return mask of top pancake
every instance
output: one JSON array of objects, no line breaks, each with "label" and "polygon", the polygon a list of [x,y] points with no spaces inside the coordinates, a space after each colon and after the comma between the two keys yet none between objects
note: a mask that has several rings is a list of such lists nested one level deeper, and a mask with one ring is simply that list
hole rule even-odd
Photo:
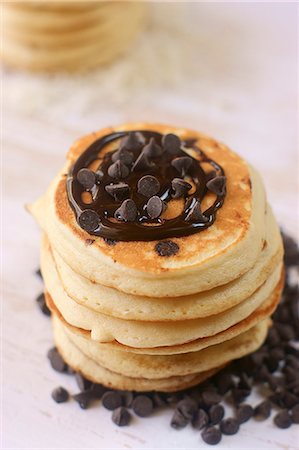
[{"label": "top pancake", "polygon": [[[259,176],[245,161],[222,144],[200,133],[185,129],[155,124],[135,123],[113,128],[107,128],[82,138],[75,142],[68,154],[67,164],[55,179],[44,197],[31,206],[31,210],[48,236],[51,245],[73,270],[91,280],[133,294],[157,297],[178,296],[204,291],[229,282],[239,277],[250,269],[259,258],[265,234],[265,195],[263,186]],[[176,256],[162,257],[155,252],[155,246],[158,241],[120,242],[113,246],[108,245],[101,237],[92,236],[78,226],[73,211],[68,202],[66,188],[66,174],[77,158],[94,140],[116,131],[140,129],[156,131],[162,134],[175,133],[182,139],[196,138],[198,146],[210,157],[223,167],[227,180],[227,193],[223,206],[218,210],[216,219],[213,225],[205,230],[192,235],[171,239],[180,247]],[[193,158],[198,156],[191,151]]]}]

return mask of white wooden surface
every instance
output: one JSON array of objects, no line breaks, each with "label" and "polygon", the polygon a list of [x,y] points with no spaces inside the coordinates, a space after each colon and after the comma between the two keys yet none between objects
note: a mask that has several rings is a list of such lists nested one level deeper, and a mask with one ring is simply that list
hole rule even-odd
[{"label": "white wooden surface", "polygon": [[[190,428],[178,432],[169,428],[170,412],[162,412],[148,419],[134,419],[134,427],[118,428],[112,425],[109,412],[98,406],[82,412],[75,402],[57,406],[50,398],[51,389],[61,384],[74,393],[76,389],[74,378],[52,372],[45,357],[46,351],[52,344],[49,319],[41,316],[33,300],[43,287],[33,272],[38,266],[39,232],[31,217],[25,212],[24,205],[40,195],[63,162],[65,153],[73,140],[82,134],[109,124],[130,120],[162,121],[200,129],[222,140],[257,166],[263,174],[269,197],[279,221],[294,235],[298,230],[297,182],[298,177],[296,138],[296,3],[242,4],[238,3],[183,5],[168,2],[168,6],[156,5],[158,9],[152,25],[124,62],[98,74],[70,80],[65,77],[49,79],[21,75],[7,70],[2,73],[3,98],[2,102],[3,130],[2,134],[3,168],[3,279],[1,320],[2,332],[2,417],[1,448],[54,449],[100,448],[143,449],[206,448],[198,433]],[[261,424],[249,421],[237,436],[223,439],[219,449],[261,448],[289,450],[299,448],[298,426],[284,431],[274,428],[271,421]],[[144,51],[148,51],[142,61],[143,73],[138,65]],[[160,45],[150,50],[150,42]],[[169,30],[175,31],[169,38]],[[148,60],[155,62],[145,66]]]}]

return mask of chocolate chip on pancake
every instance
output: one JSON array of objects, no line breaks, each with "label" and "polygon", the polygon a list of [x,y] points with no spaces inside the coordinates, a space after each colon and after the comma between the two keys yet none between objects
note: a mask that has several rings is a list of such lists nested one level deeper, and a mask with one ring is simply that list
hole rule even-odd
[{"label": "chocolate chip on pancake", "polygon": [[103,238],[104,240],[107,244],[107,245],[111,246],[115,246],[117,244],[117,240],[109,238]]},{"label": "chocolate chip on pancake", "polygon": [[92,232],[96,230],[99,226],[100,224],[100,220],[98,214],[94,211],[90,209],[87,209],[82,211],[78,219],[80,227],[84,229],[84,230],[88,232]]},{"label": "chocolate chip on pancake", "polygon": [[136,205],[134,201],[130,199],[126,199],[128,200],[124,200],[124,201],[121,205],[115,212],[114,217],[118,220],[128,222],[132,222],[136,220],[138,212]]},{"label": "chocolate chip on pancake", "polygon": [[224,176],[216,176],[207,182],[207,187],[210,191],[214,193],[218,196],[222,196],[225,194],[226,190],[226,177]]},{"label": "chocolate chip on pancake", "polygon": [[173,155],[176,155],[180,153],[181,142],[178,136],[174,134],[170,133],[171,134],[164,135],[162,138],[162,144],[164,149],[169,153]]},{"label": "chocolate chip on pancake", "polygon": [[128,167],[122,162],[119,160],[117,160],[117,161],[110,165],[110,166],[108,169],[108,175],[112,178],[117,179],[117,180],[126,178],[129,175],[130,171]]},{"label": "chocolate chip on pancake", "polygon": [[120,201],[124,200],[130,196],[130,189],[128,184],[122,182],[118,182],[120,183],[106,185],[105,188],[106,192],[113,197],[116,201]]},{"label": "chocolate chip on pancake", "polygon": [[185,197],[190,189],[192,188],[192,185],[184,180],[180,178],[174,178],[171,183],[174,193],[172,195],[173,198],[176,199],[181,197]]},{"label": "chocolate chip on pancake", "polygon": [[144,175],[138,182],[137,187],[138,189],[138,193],[148,198],[153,196],[157,194],[159,192],[160,188],[160,184],[158,180],[154,176],[148,175]]},{"label": "chocolate chip on pancake", "polygon": [[80,184],[87,190],[89,190],[95,185],[96,181],[96,174],[91,170],[87,168],[84,168],[80,169],[77,175],[77,179]]},{"label": "chocolate chip on pancake", "polygon": [[196,201],[195,203],[188,213],[185,220],[188,222],[190,221],[195,222],[199,222],[206,223],[209,219],[202,213],[201,206],[199,201]]},{"label": "chocolate chip on pancake", "polygon": [[69,394],[67,390],[62,387],[56,387],[52,392],[51,396],[56,403],[62,403],[66,402],[69,398]]},{"label": "chocolate chip on pancake", "polygon": [[167,205],[157,196],[152,196],[148,201],[146,205],[146,209],[148,216],[152,219],[158,219],[165,209]]},{"label": "chocolate chip on pancake", "polygon": [[179,249],[179,247],[175,242],[168,240],[166,241],[161,241],[156,244],[155,249],[159,256],[166,257],[164,256],[168,257],[172,256],[178,253]]},{"label": "chocolate chip on pancake", "polygon": [[118,160],[122,162],[122,163],[126,165],[130,165],[133,161],[133,154],[123,148],[121,148],[113,153],[111,158],[113,162],[116,162]]},{"label": "chocolate chip on pancake", "polygon": [[116,391],[108,391],[103,395],[102,399],[102,403],[105,408],[112,411],[121,406],[122,406],[122,399],[120,393],[119,393]]},{"label": "chocolate chip on pancake", "polygon": [[201,434],[201,436],[204,442],[210,445],[217,445],[221,440],[222,436],[221,432],[217,427],[211,426],[204,429],[204,430]]},{"label": "chocolate chip on pancake", "polygon": [[127,136],[123,138],[120,144],[120,149],[123,150],[132,150],[132,151],[141,149],[143,144],[144,144],[144,138],[141,133],[137,132],[129,132]]},{"label": "chocolate chip on pancake", "polygon": [[152,413],[153,409],[153,402],[151,398],[149,396],[145,395],[137,395],[133,401],[132,406],[132,408],[136,415],[140,416],[141,417],[147,417]]},{"label": "chocolate chip on pancake", "polygon": [[188,174],[193,164],[193,161],[191,157],[187,156],[181,156],[183,157],[178,157],[174,159],[171,161],[171,165],[179,172],[182,177],[183,177]]},{"label": "chocolate chip on pancake", "polygon": [[206,173],[206,182],[207,182],[213,179],[217,176],[217,172],[214,170],[212,170]]},{"label": "chocolate chip on pancake", "polygon": [[51,316],[51,312],[48,307],[46,303],[45,297],[44,293],[41,293],[36,299],[36,301],[42,313],[47,316]]},{"label": "chocolate chip on pancake", "polygon": [[120,406],[113,411],[112,416],[112,421],[118,426],[124,426],[129,425],[129,423],[131,419],[132,416],[131,415],[127,408]]},{"label": "chocolate chip on pancake", "polygon": [[67,367],[68,367],[59,353],[56,347],[54,347],[50,349],[47,354],[49,360],[52,368],[56,371],[62,373],[67,371]]},{"label": "chocolate chip on pancake", "polygon": [[161,147],[157,144],[155,139],[154,138],[150,138],[150,140],[148,144],[143,148],[143,153],[150,158],[155,158],[161,156],[163,151]]},{"label": "chocolate chip on pancake", "polygon": [[142,151],[134,163],[132,169],[132,171],[146,171],[151,169],[155,167],[155,165],[154,163],[150,161],[148,157],[144,151]]}]

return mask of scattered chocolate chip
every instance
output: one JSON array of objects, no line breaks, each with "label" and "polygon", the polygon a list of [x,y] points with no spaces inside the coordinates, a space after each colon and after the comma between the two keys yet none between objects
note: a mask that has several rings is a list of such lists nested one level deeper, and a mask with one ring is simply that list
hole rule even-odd
[{"label": "scattered chocolate chip", "polygon": [[299,404],[295,405],[291,410],[291,418],[293,423],[295,424],[299,424]]},{"label": "scattered chocolate chip", "polygon": [[235,386],[232,374],[230,373],[224,372],[219,375],[217,382],[218,387],[218,391],[220,395],[224,395],[230,390],[235,387]]},{"label": "scattered chocolate chip", "polygon": [[279,428],[284,429],[288,428],[291,426],[292,422],[291,416],[290,415],[286,409],[284,409],[275,415],[274,420],[275,425]]},{"label": "scattered chocolate chip", "polygon": [[106,387],[100,384],[96,383],[92,383],[92,384],[89,390],[90,394],[91,397],[97,399],[101,399],[105,392],[109,391],[108,390]]},{"label": "scattered chocolate chip", "polygon": [[228,435],[233,435],[237,433],[239,429],[239,425],[238,421],[234,418],[229,418],[222,420],[222,422],[220,424],[220,429],[223,434]]},{"label": "scattered chocolate chip", "polygon": [[225,194],[226,190],[226,177],[224,176],[216,176],[218,177],[213,178],[209,181],[208,181],[206,185],[209,190],[214,193],[218,196],[222,196]]},{"label": "scattered chocolate chip", "polygon": [[186,427],[190,420],[184,416],[180,410],[176,409],[175,408],[170,424],[172,428],[177,429],[181,429],[185,427]]},{"label": "scattered chocolate chip", "polygon": [[208,407],[221,402],[222,398],[218,393],[213,390],[207,390],[203,392],[202,393],[202,399],[205,405],[208,406]]},{"label": "scattered chocolate chip", "polygon": [[145,395],[137,395],[134,399],[132,404],[132,408],[136,415],[140,417],[147,417],[152,413],[153,409],[153,402],[151,398]]},{"label": "scattered chocolate chip", "polygon": [[171,164],[180,174],[183,177],[188,174],[189,171],[193,164],[193,161],[191,157],[187,156],[182,156],[184,157],[178,157],[172,160]]},{"label": "scattered chocolate chip", "polygon": [[250,389],[245,389],[236,388],[232,389],[232,398],[234,402],[238,404],[242,402],[250,395],[251,391]]},{"label": "scattered chocolate chip", "polygon": [[137,150],[141,149],[141,148],[144,143],[144,138],[142,134],[138,132],[129,132],[127,136],[126,136],[121,140],[120,147],[121,149],[130,150]]},{"label": "scattered chocolate chip", "polygon": [[282,235],[285,253],[284,254],[284,261],[287,267],[295,266],[296,264],[298,267],[299,261],[299,248],[296,241],[290,236],[285,234],[286,233],[282,232]]},{"label": "scattered chocolate chip", "polygon": [[126,178],[129,175],[130,171],[128,167],[119,160],[117,160],[117,161],[110,165],[108,169],[108,175],[112,178],[117,179],[117,180]]},{"label": "scattered chocolate chip", "polygon": [[167,402],[165,400],[162,396],[162,395],[157,392],[154,392],[152,396],[152,399],[155,407],[157,407],[157,408],[166,406]]},{"label": "scattered chocolate chip", "polygon": [[242,372],[240,376],[240,380],[238,384],[238,388],[242,389],[251,390],[251,383],[249,378],[246,374],[245,372]]},{"label": "scattered chocolate chip", "polygon": [[270,417],[272,406],[271,408],[271,403],[269,400],[265,400],[255,407],[254,412],[254,417],[260,420],[265,420]]},{"label": "scattered chocolate chip", "polygon": [[191,398],[186,398],[184,399],[179,401],[176,407],[176,409],[180,411],[183,416],[190,420],[193,418],[197,410],[197,405],[196,401]]},{"label": "scattered chocolate chip", "polygon": [[199,201],[196,201],[196,202],[189,211],[185,219],[188,222],[192,221],[193,222],[200,222],[204,223],[208,222],[209,219],[202,213],[201,206]]},{"label": "scattered chocolate chip", "polygon": [[134,163],[133,168],[132,166],[132,171],[144,171],[152,169],[156,166],[155,165],[153,162],[150,162],[148,156],[142,151]]},{"label": "scattered chocolate chip", "polygon": [[222,437],[221,432],[217,427],[212,426],[205,428],[201,434],[201,436],[202,438],[205,443],[211,445],[216,445],[220,442]]},{"label": "scattered chocolate chip", "polygon": [[93,244],[95,241],[95,239],[86,239],[85,242],[85,244],[89,246]]},{"label": "scattered chocolate chip", "polygon": [[160,184],[158,180],[153,176],[149,175],[145,175],[139,180],[137,185],[138,191],[138,193],[148,198],[153,196],[157,194],[159,192],[160,188]]},{"label": "scattered chocolate chip", "polygon": [[210,407],[209,412],[210,423],[211,425],[215,425],[219,423],[223,418],[225,414],[225,411],[223,406],[219,404],[215,404]]},{"label": "scattered chocolate chip", "polygon": [[122,398],[120,393],[116,391],[108,391],[106,392],[105,392],[102,398],[102,403],[105,408],[112,411],[121,406],[122,406]]},{"label": "scattered chocolate chip", "polygon": [[107,244],[107,245],[111,246],[115,246],[117,243],[117,241],[113,239],[109,238],[104,238],[104,240]]},{"label": "scattered chocolate chip", "polygon": [[37,305],[38,303],[39,308],[43,314],[47,316],[51,316],[51,312],[47,306],[44,293],[41,293],[36,299]]},{"label": "scattered chocolate chip", "polygon": [[207,413],[204,409],[198,409],[195,414],[193,418],[192,423],[193,428],[198,429],[196,430],[201,430],[207,426],[209,422],[209,417]]},{"label": "scattered chocolate chip", "polygon": [[192,185],[184,180],[180,178],[174,178],[171,183],[174,193],[172,195],[173,198],[176,199],[178,198],[187,196],[188,192],[192,187]]},{"label": "scattered chocolate chip", "polygon": [[92,385],[91,381],[90,381],[85,378],[78,372],[75,374],[75,378],[78,386],[80,390],[80,391],[84,391],[89,389],[91,386]]},{"label": "scattered chocolate chip", "polygon": [[55,346],[48,351],[47,355],[50,362],[51,366],[55,371],[60,372],[62,373],[67,371],[67,365],[62,358]]},{"label": "scattered chocolate chip", "polygon": [[112,416],[112,421],[118,426],[125,426],[129,425],[131,418],[132,417],[130,413],[127,409],[127,408],[120,406],[113,411]]},{"label": "scattered chocolate chip", "polygon": [[178,253],[179,249],[179,247],[175,242],[171,241],[161,241],[156,244],[155,249],[159,256],[166,257],[172,256]]},{"label": "scattered chocolate chip", "polygon": [[115,211],[114,217],[118,220],[128,222],[132,222],[136,220],[138,212],[137,209],[135,202],[131,199],[126,199],[128,200],[124,200],[120,207]]},{"label": "scattered chocolate chip", "polygon": [[93,397],[92,396],[91,391],[87,390],[88,391],[83,391],[77,394],[73,395],[73,399],[78,403],[81,409],[86,409],[88,408]]},{"label": "scattered chocolate chip", "polygon": [[158,196],[152,196],[148,201],[146,205],[146,210],[148,215],[150,219],[155,219],[159,218],[167,206]]},{"label": "scattered chocolate chip", "polygon": [[53,399],[56,403],[62,403],[66,402],[69,398],[69,394],[67,390],[62,387],[58,387],[53,390],[51,395]]},{"label": "scattered chocolate chip", "polygon": [[35,272],[35,273],[39,278],[43,279],[42,274],[40,268],[38,268]]},{"label": "scattered chocolate chip", "polygon": [[178,136],[174,134],[168,134],[163,136],[162,141],[163,148],[169,153],[173,155],[176,155],[180,153],[181,142]]},{"label": "scattered chocolate chip", "polygon": [[106,185],[105,188],[106,192],[110,195],[117,201],[122,201],[126,199],[130,196],[130,189],[128,184],[122,182],[118,182],[120,183]]},{"label": "scattered chocolate chip", "polygon": [[239,406],[236,411],[236,418],[239,424],[245,423],[246,422],[253,416],[254,412],[254,411],[251,405],[247,404],[243,404]]},{"label": "scattered chocolate chip", "polygon": [[217,172],[214,170],[212,170],[206,173],[206,182],[207,182],[213,179],[217,176]]},{"label": "scattered chocolate chip", "polygon": [[128,165],[132,164],[133,160],[133,154],[123,148],[121,148],[113,153],[111,158],[113,162],[116,162],[118,160],[122,162],[123,164],[128,166]]},{"label": "scattered chocolate chip", "polygon": [[87,210],[83,210],[78,219],[79,224],[81,228],[88,232],[93,232],[99,227],[100,223],[100,219],[97,213],[94,211],[90,209],[85,209]]},{"label": "scattered chocolate chip", "polygon": [[124,406],[130,408],[134,399],[134,395],[133,395],[132,391],[120,391],[121,397],[122,397],[122,401]]},{"label": "scattered chocolate chip", "polygon": [[156,142],[154,138],[151,138],[149,142],[143,149],[144,154],[150,158],[153,158],[161,156],[163,151],[162,150],[162,149]]},{"label": "scattered chocolate chip", "polygon": [[90,190],[95,185],[96,181],[96,175],[92,170],[85,168],[81,168],[77,174],[77,179],[80,184],[85,188],[83,189]]}]

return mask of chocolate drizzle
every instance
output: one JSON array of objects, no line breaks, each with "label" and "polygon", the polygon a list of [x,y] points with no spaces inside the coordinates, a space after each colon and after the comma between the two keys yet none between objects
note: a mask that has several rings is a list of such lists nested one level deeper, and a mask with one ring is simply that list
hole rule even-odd
[{"label": "chocolate drizzle", "polygon": [[[224,171],[221,166],[209,158],[190,140],[181,143],[181,148],[172,153],[166,149],[156,156],[144,155],[149,162],[146,168],[137,170],[135,162],[142,154],[144,146],[153,145],[153,139],[157,146],[163,148],[163,135],[156,132],[139,130],[135,132],[142,135],[145,141],[141,148],[133,147],[129,149],[133,156],[133,160],[131,164],[126,165],[129,173],[125,176],[125,170],[121,171],[121,180],[117,179],[117,171],[111,175],[111,167],[116,161],[115,153],[119,150],[119,144],[111,151],[101,155],[101,151],[108,145],[134,133],[125,131],[112,133],[97,140],[84,151],[77,160],[70,171],[67,178],[67,192],[69,202],[75,213],[78,224],[92,235],[100,236],[104,238],[123,241],[149,241],[184,236],[199,232],[211,226],[216,218],[216,212],[224,204],[225,190],[221,195],[217,195],[213,204],[200,215],[194,215],[194,219],[190,220],[190,214],[196,205],[201,203],[208,190],[206,184],[209,180],[209,176],[202,168],[201,163],[208,163],[218,176],[224,177]],[[174,198],[174,191],[172,187],[172,180],[187,175],[187,181],[193,183],[194,187],[191,194],[186,191],[183,211],[176,217],[169,219],[159,217],[154,219],[149,217],[146,206],[149,199],[138,192],[138,182],[145,175],[150,175],[156,178],[160,186],[159,192],[155,194],[166,204]],[[115,220],[115,212],[120,208],[122,201],[112,196],[107,186],[119,183],[119,180],[129,186],[130,194],[127,196],[135,202],[138,213],[134,222]],[[91,201],[87,202],[83,195],[86,190],[78,179],[78,172],[84,168],[90,168],[90,165],[98,160],[98,168],[94,169],[96,182],[92,188],[87,191]],[[87,210],[96,213],[98,217],[98,225],[94,230],[94,225],[86,228],[82,227],[82,212],[85,216]],[[188,157],[188,163],[180,175],[173,163],[174,159]],[[190,146],[199,156],[198,161],[183,150]]]}]

